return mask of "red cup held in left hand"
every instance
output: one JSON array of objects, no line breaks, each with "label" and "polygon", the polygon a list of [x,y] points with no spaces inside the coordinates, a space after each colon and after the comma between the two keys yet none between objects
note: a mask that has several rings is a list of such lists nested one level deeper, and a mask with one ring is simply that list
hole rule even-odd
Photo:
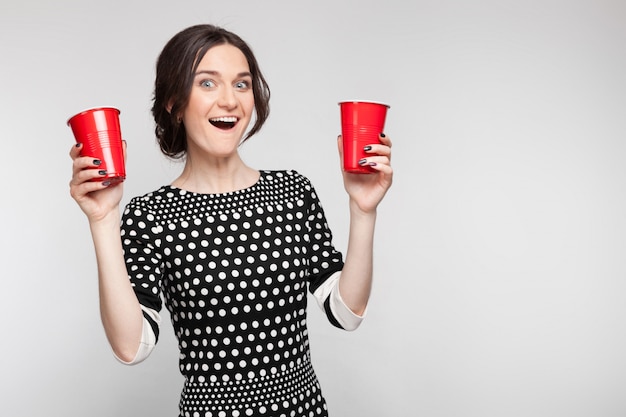
[{"label": "red cup held in left hand", "polygon": [[340,102],[341,123],[343,142],[343,167],[346,172],[369,174],[377,171],[367,166],[363,166],[359,165],[359,161],[369,156],[364,150],[364,146],[380,143],[379,136],[384,130],[385,121],[389,105],[379,102],[354,100]]}]

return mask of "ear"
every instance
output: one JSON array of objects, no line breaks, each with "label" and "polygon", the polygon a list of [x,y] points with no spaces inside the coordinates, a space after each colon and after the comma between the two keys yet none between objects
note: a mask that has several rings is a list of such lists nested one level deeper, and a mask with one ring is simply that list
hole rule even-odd
[{"label": "ear", "polygon": [[[166,107],[167,112],[171,114],[169,115],[172,115],[171,110],[172,112],[173,104],[173,100],[168,101],[168,105]],[[179,125],[182,121],[182,117],[179,113],[177,116],[176,114],[176,120]]]}]

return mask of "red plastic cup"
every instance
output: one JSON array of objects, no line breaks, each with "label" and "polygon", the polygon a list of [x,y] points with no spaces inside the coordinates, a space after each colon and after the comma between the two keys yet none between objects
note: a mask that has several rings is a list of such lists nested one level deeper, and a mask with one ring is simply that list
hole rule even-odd
[{"label": "red plastic cup", "polygon": [[88,156],[101,161],[100,169],[108,171],[106,175],[93,180],[95,181],[109,181],[113,184],[124,181],[126,176],[119,115],[121,111],[112,107],[100,107],[82,111],[69,119],[67,123],[71,128],[77,142],[83,144],[80,156]]},{"label": "red plastic cup", "polygon": [[343,166],[345,171],[355,173],[363,173],[365,174],[375,172],[375,170],[368,166],[361,166],[358,162],[369,155],[364,151],[364,146],[380,143],[379,136],[384,130],[384,127],[387,110],[391,107],[384,103],[369,101],[343,101],[339,102],[341,113],[341,120],[343,143]]}]

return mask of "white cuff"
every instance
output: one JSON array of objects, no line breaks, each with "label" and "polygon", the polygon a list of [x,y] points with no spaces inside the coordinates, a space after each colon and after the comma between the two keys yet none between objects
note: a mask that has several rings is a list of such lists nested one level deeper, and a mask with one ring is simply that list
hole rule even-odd
[{"label": "white cuff", "polygon": [[[135,357],[129,362],[122,360],[113,352],[114,357],[120,362],[126,365],[135,365],[145,360],[150,355],[156,344],[156,336],[149,321],[144,316],[143,318],[142,337]],[[160,315],[154,310],[141,306],[142,310],[148,314],[159,325],[161,321]]]},{"label": "white cuff", "polygon": [[362,315],[355,314],[345,303],[341,297],[339,289],[339,281],[341,272],[339,271],[329,277],[314,293],[317,302],[321,309],[324,310],[324,302],[329,297],[329,304],[331,312],[333,316],[344,330],[351,331],[357,329],[365,317],[367,312],[367,307]]}]

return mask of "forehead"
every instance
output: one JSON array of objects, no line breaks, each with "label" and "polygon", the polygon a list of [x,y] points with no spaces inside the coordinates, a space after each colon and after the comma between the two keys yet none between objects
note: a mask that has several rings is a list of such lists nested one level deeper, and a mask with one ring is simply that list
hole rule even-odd
[{"label": "forehead", "polygon": [[229,44],[222,44],[211,47],[204,55],[199,62],[197,70],[200,71],[204,70],[217,71],[221,73],[227,73],[231,72],[238,73],[250,71],[248,62],[242,51],[238,48]]}]

